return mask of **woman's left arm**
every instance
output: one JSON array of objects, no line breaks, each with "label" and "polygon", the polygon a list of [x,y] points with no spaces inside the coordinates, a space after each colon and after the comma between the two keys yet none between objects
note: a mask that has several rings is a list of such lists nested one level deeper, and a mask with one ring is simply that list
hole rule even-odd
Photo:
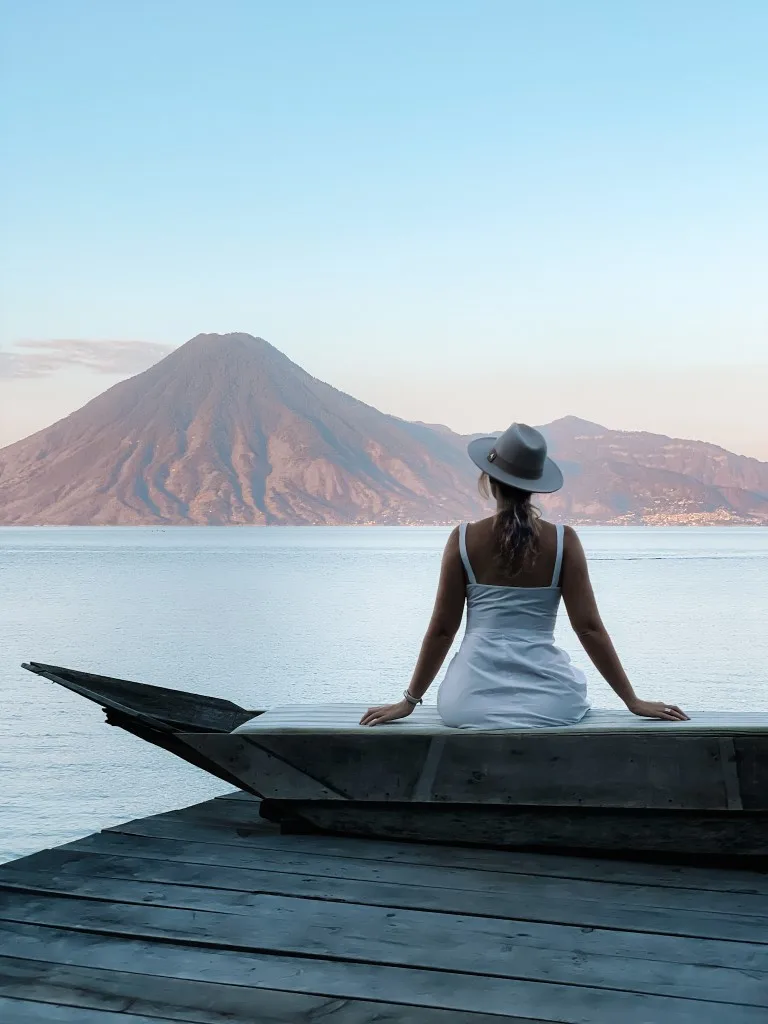
[{"label": "woman's left arm", "polygon": [[[414,700],[421,699],[438,673],[460,627],[464,609],[466,590],[466,583],[459,550],[459,532],[457,528],[452,531],[445,548],[442,560],[440,578],[432,616],[423,640],[419,656],[407,691]],[[364,725],[378,725],[405,717],[413,711],[415,705],[404,698],[399,703],[369,709],[360,721]]]}]

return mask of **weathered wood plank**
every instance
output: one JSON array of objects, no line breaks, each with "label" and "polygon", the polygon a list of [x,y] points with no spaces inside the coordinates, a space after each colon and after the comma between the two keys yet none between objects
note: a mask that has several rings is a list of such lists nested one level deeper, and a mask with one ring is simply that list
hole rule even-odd
[{"label": "weathered wood plank", "polygon": [[716,1003],[577,986],[569,986],[448,972],[335,961],[321,958],[300,959],[167,943],[158,943],[21,924],[0,925],[0,941],[11,947],[15,957],[39,960],[42,955],[51,962],[169,977],[193,979],[326,995],[342,999],[362,998],[403,1005],[432,1006],[500,1014],[515,1021],[567,1024],[719,1024],[764,1024],[765,1010],[761,1007]]},{"label": "weathered wood plank", "polygon": [[[726,810],[729,805],[717,735],[675,735],[673,755],[669,734],[631,731],[621,735],[595,735],[487,734],[481,736],[459,732],[446,736],[426,800],[444,803],[560,806],[613,808]],[[429,749],[428,737],[379,734],[374,742],[365,734],[335,734],[331,744],[325,734],[287,735],[259,733],[259,744],[299,772],[306,771],[332,789],[343,791],[351,800],[376,802],[411,799]],[[293,778],[273,779],[268,790],[255,787],[263,796],[278,799],[303,799],[292,791]],[[220,752],[238,741],[233,736],[220,741]],[[401,767],[405,762],[417,769],[406,778]],[[246,770],[245,762],[239,762],[234,775]],[[763,737],[763,749],[768,751],[768,737]],[[254,772],[249,770],[248,779],[253,784]]]},{"label": "weathered wood plank", "polygon": [[720,760],[723,777],[728,810],[739,811],[744,810],[741,794],[738,767],[738,760],[733,740],[729,737],[720,737],[718,741],[720,752]]},{"label": "weathered wood plank", "polygon": [[[254,737],[262,747],[292,766],[296,772],[308,772],[327,786],[341,791],[349,798],[378,799],[410,800],[423,771],[434,738],[428,735],[405,736],[394,733],[379,737],[376,743],[370,744],[370,734],[357,735],[334,734],[331,743],[327,732],[295,736],[278,736],[264,733]],[[272,798],[292,798],[292,780],[275,776],[270,782],[270,789],[255,787],[262,796]],[[219,749],[225,750],[233,738],[226,738]],[[426,799],[431,799],[432,784],[427,790]],[[446,736],[448,743],[453,738]]]},{"label": "weathered wood plank", "polygon": [[125,708],[169,722],[176,723],[179,728],[190,727],[227,732],[253,718],[254,712],[249,712],[231,701],[206,695],[74,670],[35,662],[22,666],[102,705],[111,705]]},{"label": "weathered wood plank", "polygon": [[463,842],[480,846],[548,848],[683,854],[690,856],[720,858],[724,853],[768,859],[768,818],[764,814],[670,815],[666,813],[613,811],[605,814],[602,810],[554,808],[492,808],[485,805],[456,807],[451,805],[383,804],[373,806],[363,803],[329,804],[298,802],[274,807],[281,820],[304,822],[325,831],[351,837],[376,838],[451,843],[460,835]]},{"label": "weathered wood plank", "polygon": [[125,823],[106,830],[102,835],[114,833],[227,846],[249,851],[254,858],[266,849],[311,853],[316,856],[345,857],[411,864],[427,864],[461,866],[474,870],[534,873],[588,879],[605,879],[620,882],[662,885],[674,887],[768,894],[768,876],[754,871],[728,871],[562,856],[546,853],[469,849],[448,846],[319,836],[282,836],[271,832],[251,831],[246,819],[240,826],[234,821],[225,829],[216,821],[209,823],[205,818],[192,815],[178,820],[171,815],[162,815]]},{"label": "weathered wood plank", "polygon": [[333,858],[315,854],[310,850],[256,849],[243,856],[224,847],[210,850],[210,844],[171,844],[167,841],[127,836],[115,843],[112,835],[106,835],[91,843],[84,839],[56,850],[36,854],[0,868],[0,879],[6,872],[37,870],[36,864],[62,864],[86,853],[107,856],[116,851],[132,849],[135,856],[194,862],[249,869],[257,872],[297,874],[376,883],[388,883],[409,888],[425,888],[518,897],[527,892],[541,899],[561,900],[569,897],[610,903],[631,908],[675,909],[768,919],[768,895],[749,892],[720,892],[653,885],[653,878],[628,884],[606,879],[561,878],[554,875],[484,871],[476,872],[470,868],[439,865],[403,864],[396,861],[382,862],[355,857]]},{"label": "weathered wood plank", "polygon": [[[752,855],[752,865],[768,868],[768,815],[753,812],[714,814],[614,811],[586,808],[526,808],[424,804],[379,804],[313,801],[279,802],[265,801],[258,804],[274,817],[313,824],[316,828],[345,837],[453,844],[460,835],[463,843],[495,848],[510,847],[515,853],[526,847],[598,851],[609,857],[611,851],[622,854],[628,851],[685,854],[694,859],[710,853],[713,862],[720,862],[728,852]],[[232,800],[221,800],[220,805],[186,811],[184,819],[234,825],[239,829],[263,829],[262,818],[256,819],[256,803],[236,805]]]},{"label": "weathered wood plank", "polygon": [[[441,748],[428,785],[418,800],[456,803],[609,808],[726,810],[741,803],[740,772],[735,769],[737,759],[752,767],[743,773],[745,791],[744,808],[768,810],[766,793],[768,735],[743,736],[737,741],[712,733],[671,734],[640,731],[615,734],[569,735],[440,733]],[[270,799],[312,799],[305,793],[310,782],[355,801],[413,801],[433,737],[429,734],[404,735],[382,729],[374,741],[362,729],[360,733],[335,733],[330,743],[328,733],[229,735],[181,732],[178,738],[221,765],[246,788]],[[731,754],[720,749],[722,739],[731,743]]]},{"label": "weathered wood plank", "polygon": [[[284,806],[287,814],[302,814],[306,818],[337,818],[337,831],[343,830],[342,839],[367,838],[406,842],[429,840],[430,828],[435,832],[432,841],[453,846],[458,839],[496,845],[497,850],[519,830],[518,839],[530,846],[531,840],[544,838],[564,845],[577,839],[582,847],[596,842],[600,847],[610,838],[622,847],[613,853],[602,851],[603,863],[632,851],[643,857],[641,846],[668,846],[672,854],[686,837],[698,861],[707,843],[717,865],[707,868],[711,877],[728,878],[721,863],[729,850],[728,840],[745,848],[749,842],[766,855],[724,869],[740,876],[750,864],[755,881],[761,878],[768,892],[768,815],[756,812],[716,814],[640,811],[607,811],[590,808],[532,808],[391,804],[370,805],[351,802],[276,803],[252,798],[242,802],[226,796],[183,810],[182,819],[219,825],[232,831],[264,830],[264,820],[259,809]],[[701,868],[692,868],[689,860],[684,869],[698,879],[705,877]],[[182,820],[172,815],[161,815],[152,820]],[[387,834],[397,829],[411,833],[403,837]],[[510,853],[525,854],[525,850],[513,849]],[[483,854],[494,851],[484,844]],[[586,853],[574,855],[582,861]]]},{"label": "weathered wood plank", "polygon": [[[330,1020],[337,1024],[462,1024],[463,1020],[470,1024],[545,1024],[530,1019],[456,1010],[386,1004],[367,1000],[341,1000],[335,997],[248,987],[242,985],[149,975],[0,956],[0,988],[7,999],[33,1000],[37,1003],[61,1005],[101,1012],[135,1024],[135,1015],[145,1015],[153,1020],[193,1021],[202,1024],[287,1024],[309,1024],[318,1020]],[[6,1024],[12,1024],[12,1018],[2,1017]]]},{"label": "weathered wood plank", "polygon": [[343,800],[347,795],[339,785],[324,783],[310,767],[306,771],[295,767],[279,755],[275,754],[254,739],[229,735],[183,733],[180,737],[186,744],[225,768],[226,772],[260,795],[273,796],[287,791],[301,799],[312,800]]},{"label": "weathered wood plank", "polygon": [[768,1007],[768,947],[748,943],[596,930],[527,922],[521,923],[424,912],[402,911],[269,896],[252,896],[242,914],[210,910],[210,889],[187,897],[194,910],[145,904],[164,899],[164,893],[150,886],[114,880],[111,898],[136,901],[125,903],[8,892],[0,893],[0,919],[135,937],[201,943],[213,947],[402,965],[442,970],[620,990],[718,1002],[732,1002],[736,990],[741,1004]]},{"label": "weathered wood plank", "polygon": [[739,795],[744,808],[748,810],[763,808],[768,804],[768,738],[764,736],[744,735],[733,735],[733,741],[739,784]]},{"label": "weathered wood plank", "polygon": [[[478,878],[475,873],[459,869],[410,868],[402,865],[377,866],[363,861],[361,874],[370,876],[356,879],[356,862],[346,861],[343,871],[321,862],[318,876],[312,857],[302,857],[292,871],[223,867],[153,858],[107,856],[69,849],[43,852],[0,869],[0,886],[32,892],[47,892],[109,899],[111,878],[230,892],[227,905],[239,910],[242,893],[291,896],[375,906],[516,920],[525,920],[581,926],[768,943],[768,898],[613,885],[609,883],[552,880],[533,876],[485,875]],[[182,891],[175,900],[165,905],[189,906]]]},{"label": "weathered wood plank", "polygon": [[170,1018],[160,1018],[156,1016],[137,1015],[130,1013],[87,1009],[79,1006],[63,1005],[53,1005],[49,1003],[0,996],[0,1019],[5,1024],[122,1024],[169,1024]]},{"label": "weathered wood plank", "polygon": [[[677,907],[677,892],[690,894],[691,902],[681,902],[681,906],[694,910],[707,906],[710,892],[714,897],[707,909],[730,914],[736,912],[726,892],[721,903],[719,890],[691,890],[684,886],[656,885],[655,875],[645,879],[639,873],[635,882],[621,877],[616,883],[610,873],[606,879],[575,879],[557,874],[557,865],[549,869],[549,874],[525,874],[522,864],[519,871],[476,871],[468,867],[423,863],[412,864],[372,858],[338,857],[312,853],[310,849],[250,848],[195,842],[185,842],[115,833],[106,833],[80,840],[59,849],[63,853],[93,853],[101,856],[122,855],[157,860],[170,864],[200,865],[203,870],[219,871],[228,868],[255,870],[386,883],[503,894],[518,895],[539,879],[545,887],[551,883],[562,888],[542,889],[538,892],[563,892],[575,897],[605,902],[601,893],[612,892],[616,905]],[[734,894],[746,899],[749,906],[752,895],[745,886]],[[759,914],[762,903],[757,901],[753,906]]]}]

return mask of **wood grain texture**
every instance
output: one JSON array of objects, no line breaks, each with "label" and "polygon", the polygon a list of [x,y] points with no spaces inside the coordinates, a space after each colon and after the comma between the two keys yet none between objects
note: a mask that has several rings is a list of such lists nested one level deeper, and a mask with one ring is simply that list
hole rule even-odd
[{"label": "wood grain texture", "polygon": [[19,999],[0,996],[0,1019],[5,1024],[167,1024],[170,1018],[120,1012],[107,1011],[102,1009],[96,1010],[70,1005],[54,1005],[29,999]]},{"label": "wood grain texture", "polygon": [[731,811],[743,811],[743,805],[738,768],[738,758],[733,739],[729,737],[720,737],[718,741],[720,756],[720,761],[723,778],[727,808]]},{"label": "wood grain texture", "polygon": [[103,706],[113,706],[134,711],[173,724],[178,728],[188,727],[228,732],[247,721],[254,721],[254,712],[249,712],[231,701],[190,692],[106,676],[31,661],[22,666]]},{"label": "wood grain texture", "polygon": [[188,746],[221,765],[230,777],[239,780],[240,784],[262,797],[271,797],[287,791],[300,795],[303,800],[345,800],[345,793],[339,789],[337,783],[325,784],[313,769],[298,769],[279,754],[272,753],[255,740],[248,737],[237,737],[233,735],[184,733],[179,735],[179,739]]},{"label": "wood grain texture", "polygon": [[[369,806],[353,803],[294,802],[273,804],[273,813],[289,822],[298,821],[338,835],[342,840],[352,838],[450,845],[459,842],[480,847],[510,847],[509,855],[529,847],[547,847],[555,851],[591,851],[593,855],[633,852],[639,857],[645,852],[684,856],[702,863],[704,853],[715,859],[728,855],[753,857],[755,867],[764,870],[768,854],[768,816],[760,812],[739,814],[663,814],[577,809],[457,807],[435,805],[387,804]],[[194,815],[182,822],[169,817],[160,816],[113,827],[122,832],[233,843],[263,837],[268,843],[271,830],[248,809],[229,832],[220,831],[216,820]]]},{"label": "wood grain texture", "polygon": [[[73,1009],[72,1021],[78,1021],[77,1009],[88,1011],[83,1020],[103,1018],[90,1016],[98,1012],[108,1020],[124,1020],[128,1024],[137,1024],[136,1016],[153,1020],[195,1021],[199,1024],[312,1024],[322,1019],[338,1024],[463,1024],[546,1024],[532,1019],[421,1006],[391,1005],[368,1000],[348,999],[233,984],[166,977],[0,956],[0,988],[5,998],[40,1004],[37,1020],[45,1020],[54,1005]],[[5,1006],[4,1024],[13,1024],[12,1012],[18,1014],[19,1006],[9,1001]]]},{"label": "wood grain texture", "polygon": [[[768,737],[739,737],[738,748],[733,738],[709,733],[666,734],[650,731],[627,730],[624,734],[500,734],[477,734],[445,730],[434,736],[382,731],[375,740],[363,730],[329,735],[325,732],[297,734],[268,733],[217,735],[183,733],[179,738],[220,764],[249,790],[272,800],[345,798],[361,802],[433,802],[441,804],[723,811],[768,809]],[[746,788],[742,801],[741,774]],[[319,795],[324,787],[331,797]]]},{"label": "wood grain texture", "polygon": [[327,836],[281,836],[272,825],[254,817],[251,804],[242,815],[236,802],[209,801],[183,811],[157,815],[112,827],[97,837],[90,837],[72,844],[107,841],[106,836],[129,835],[168,840],[168,856],[173,856],[176,842],[217,846],[222,855],[229,846],[256,855],[257,850],[306,852],[325,857],[352,857],[377,861],[464,867],[477,871],[508,871],[591,879],[610,879],[632,883],[672,885],[678,887],[768,894],[768,874],[751,870],[714,869],[687,865],[667,865],[617,860],[593,856],[569,856],[547,853],[465,848],[447,845]]},{"label": "wood grain texture", "polygon": [[[372,844],[404,850],[399,858],[391,853],[378,859],[365,841],[350,841],[347,854],[328,845],[316,853],[301,843],[301,837],[285,836],[285,847],[274,842],[254,848],[223,843],[173,840],[146,835],[111,832],[96,838],[87,837],[59,848],[62,854],[79,852],[144,858],[199,866],[215,879],[220,868],[256,869],[321,876],[399,883],[404,875],[415,885],[442,887],[482,892],[495,885],[500,891],[514,891],[519,879],[559,880],[575,892],[580,891],[582,882],[592,885],[615,884],[625,887],[660,890],[652,902],[665,903],[669,888],[702,893],[700,899],[707,901],[706,893],[740,893],[766,895],[768,879],[753,872],[727,873],[723,881],[718,881],[716,871],[698,870],[699,884],[673,866],[649,865],[620,861],[602,861],[552,855],[510,853],[510,863],[502,861],[482,862],[476,867],[461,855],[474,852],[461,848],[415,848],[416,854],[411,853],[408,844]],[[416,856],[421,852],[456,853],[455,862],[448,857],[430,859]]]},{"label": "wood grain texture", "polygon": [[528,847],[578,851],[665,853],[693,858],[730,856],[755,858],[758,864],[768,864],[768,817],[765,813],[671,814],[648,812],[611,811],[604,814],[603,809],[529,808],[476,806],[393,804],[370,805],[353,802],[337,805],[297,801],[269,803],[269,811],[289,827],[304,823],[320,830],[345,836],[450,843],[460,839],[465,844],[516,849]]},{"label": "wood grain texture", "polygon": [[283,871],[278,858],[272,870],[182,862],[61,850],[41,853],[0,871],[0,884],[3,888],[107,899],[118,892],[110,883],[115,879],[150,883],[141,901],[179,907],[201,906],[236,913],[250,906],[253,894],[281,895],[374,906],[532,921],[768,943],[768,897],[749,896],[637,886],[485,873],[479,878],[468,870],[425,868],[394,864],[381,867],[366,861],[329,864],[327,858],[302,857]]},{"label": "wood grain texture", "polygon": [[748,810],[760,810],[768,807],[768,737],[752,735],[734,735],[733,740],[736,758],[736,767],[739,779],[739,791],[743,807]]},{"label": "wood grain texture", "polygon": [[221,949],[298,955],[397,966],[405,961],[412,967],[570,985],[578,985],[717,1002],[731,1002],[737,986],[740,1004],[768,1007],[768,946],[749,943],[577,928],[556,925],[486,919],[268,896],[252,896],[246,913],[234,913],[196,893],[188,896],[195,909],[177,909],[151,903],[162,896],[147,885],[114,881],[112,898],[136,901],[128,903],[11,892],[0,893],[0,920],[166,941],[185,941]]},{"label": "wood grain texture", "polygon": [[[724,810],[728,805],[718,737],[676,735],[672,752],[669,738],[655,733],[593,736],[472,734],[456,731],[446,735],[428,790],[419,790],[420,802],[591,807]],[[259,733],[259,744],[298,772],[305,772],[354,800],[375,802],[411,800],[423,772],[430,744],[426,737],[389,734],[373,740],[365,732],[334,736],[332,743],[324,733],[296,736]],[[286,772],[284,780],[271,775],[269,791],[259,787],[260,795],[276,799],[301,799],[293,787],[300,784],[292,772]],[[243,762],[234,769],[256,789],[256,770]],[[237,745],[240,758],[239,738],[232,736],[213,741],[221,753]],[[207,745],[209,757],[212,748],[205,737],[196,742]],[[227,760],[227,770],[233,772],[233,761]]]},{"label": "wood grain texture", "polygon": [[[410,800],[425,767],[432,740],[430,736],[389,734],[371,743],[370,731],[361,729],[357,735],[340,734],[331,740],[327,733],[293,736],[274,736],[262,733],[254,737],[262,747],[302,771],[308,771],[327,785],[338,789],[351,799],[392,800]],[[274,789],[275,797],[290,797],[290,788],[286,785]],[[431,800],[431,786],[426,798]]]},{"label": "wood grain texture", "polygon": [[306,959],[214,949],[170,942],[159,945],[155,942],[20,924],[0,925],[0,943],[13,943],[13,957],[38,960],[44,955],[51,962],[169,977],[245,985],[252,989],[257,987],[375,1000],[394,1005],[428,1006],[498,1014],[512,1018],[562,1024],[719,1024],[764,1024],[765,1009],[737,1003],[725,1004],[578,986],[566,986],[515,979],[322,959]]},{"label": "wood grain texture", "polygon": [[[85,1024],[246,1021],[306,1024],[325,1018],[345,1024],[502,1024],[762,1024],[768,1014],[768,878],[755,872],[721,871],[544,854],[323,836],[286,836],[259,817],[259,801],[229,796],[138,821],[0,867],[0,1021]],[[345,800],[309,801],[314,808],[347,808]]]}]

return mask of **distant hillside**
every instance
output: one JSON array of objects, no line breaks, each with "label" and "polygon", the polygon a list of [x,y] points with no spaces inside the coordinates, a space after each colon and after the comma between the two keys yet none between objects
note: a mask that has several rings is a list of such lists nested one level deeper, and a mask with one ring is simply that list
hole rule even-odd
[{"label": "distant hillside", "polygon": [[[477,491],[477,474],[465,454],[466,440],[443,426],[407,422],[380,412],[314,378],[265,341],[243,334],[198,336],[143,373],[118,384],[69,417],[0,451],[0,522],[20,524],[236,524],[449,523],[482,513]],[[566,475],[566,489],[545,501],[546,510],[574,522],[697,522],[768,523],[768,465],[701,442],[673,440],[659,435],[613,431],[569,416],[542,428]]]},{"label": "distant hillside", "polygon": [[551,454],[561,463],[566,477],[566,488],[546,500],[546,509],[554,515],[581,522],[706,523],[768,523],[768,463],[733,454],[715,445],[702,442],[676,439],[652,433],[616,431],[573,417],[566,417],[541,429],[547,438]]}]

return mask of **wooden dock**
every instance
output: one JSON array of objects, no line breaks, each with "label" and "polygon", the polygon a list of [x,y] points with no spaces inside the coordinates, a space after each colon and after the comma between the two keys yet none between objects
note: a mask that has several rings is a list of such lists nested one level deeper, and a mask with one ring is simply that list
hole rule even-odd
[{"label": "wooden dock", "polygon": [[696,868],[556,855],[307,835],[284,835],[258,816],[258,800],[237,793],[181,810],[131,822],[0,867],[0,1020],[5,1024],[155,1024],[172,1021],[260,1024],[330,1021],[345,1024],[762,1024],[768,1020],[768,875],[747,871]]}]

